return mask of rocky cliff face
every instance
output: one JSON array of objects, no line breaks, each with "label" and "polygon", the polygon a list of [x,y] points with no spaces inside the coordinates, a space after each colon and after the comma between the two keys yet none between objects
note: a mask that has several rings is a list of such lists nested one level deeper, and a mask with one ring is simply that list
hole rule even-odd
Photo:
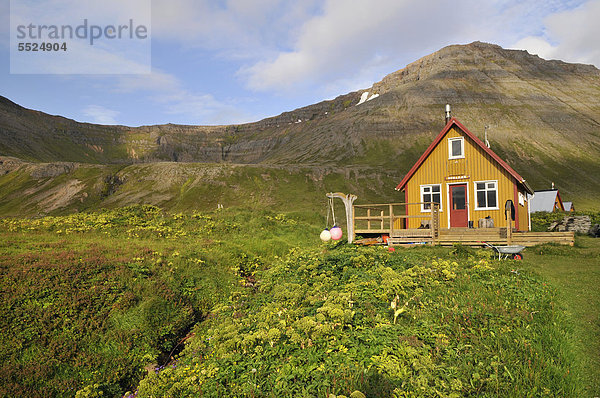
[{"label": "rocky cliff face", "polygon": [[493,149],[537,187],[544,187],[552,181],[562,183],[561,191],[583,192],[582,186],[600,185],[591,175],[600,173],[600,71],[592,66],[545,60],[524,51],[507,50],[495,45],[476,42],[468,45],[453,45],[427,56],[387,76],[369,88],[253,123],[228,126],[196,126],[164,125],[133,128],[122,126],[105,126],[80,123],[57,116],[52,116],[23,108],[5,99],[0,99],[0,154],[32,161],[60,161],[111,164],[165,161],[251,164],[364,165],[406,172],[443,126],[443,110],[446,102],[452,105],[454,115],[474,133],[482,136],[486,125]]},{"label": "rocky cliff face", "polygon": [[[451,103],[456,116],[473,131],[480,131],[488,124],[493,139],[506,150],[511,150],[506,141],[519,141],[525,138],[540,150],[559,155],[550,143],[576,155],[581,151],[576,148],[583,139],[591,142],[595,148],[600,144],[597,133],[600,123],[600,71],[593,66],[570,64],[559,61],[547,61],[523,51],[507,50],[495,45],[476,42],[471,44],[449,46],[383,78],[369,89],[345,95],[253,123],[231,126],[191,126],[165,125],[134,128],[86,124],[25,109],[5,99],[0,100],[0,154],[32,160],[55,161],[63,160],[106,163],[158,161],[259,163],[282,162],[339,162],[352,163],[371,150],[370,143],[403,140],[410,134],[409,142],[414,141],[416,135],[430,135],[441,130],[444,104]],[[396,142],[388,142],[397,156],[404,152]],[[362,95],[371,99],[358,105]],[[577,134],[577,143],[570,139]]]}]

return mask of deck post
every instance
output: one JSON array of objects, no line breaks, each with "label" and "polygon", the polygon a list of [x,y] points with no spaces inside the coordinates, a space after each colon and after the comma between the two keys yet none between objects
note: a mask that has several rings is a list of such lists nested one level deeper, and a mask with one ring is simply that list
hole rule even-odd
[{"label": "deck post", "polygon": [[431,209],[431,213],[430,228],[432,241],[432,245],[435,245],[436,232],[435,229],[435,219],[437,215],[438,209],[437,204],[433,203],[432,202]]},{"label": "deck post", "polygon": [[371,223],[371,210],[369,207],[367,210],[367,218],[368,216],[367,223],[367,229],[369,229],[370,230],[372,226]]},{"label": "deck post", "polygon": [[383,230],[384,228],[384,210],[381,210],[380,214],[381,220],[381,224],[380,229]]},{"label": "deck post", "polygon": [[512,218],[509,212],[511,211],[509,210],[505,210],[505,214],[507,222],[507,244],[510,245],[511,245],[512,241]]},{"label": "deck post", "polygon": [[393,205],[391,204],[389,204],[389,213],[390,231],[390,237],[391,237],[394,231],[394,222]]},{"label": "deck post", "polygon": [[343,202],[345,207],[346,215],[347,234],[348,238],[348,243],[352,243],[354,239],[354,210],[353,203],[357,198],[357,196],[352,194],[346,194],[338,192],[332,193],[331,192],[326,195],[329,198],[340,198]]},{"label": "deck post", "polygon": [[[356,228],[356,222],[354,205],[352,205],[352,235],[351,235],[350,234],[350,229],[348,226],[348,233],[349,237],[351,236],[351,239],[353,241],[355,237],[355,233],[354,232]],[[351,243],[351,242],[352,241],[348,242]]]},{"label": "deck post", "polygon": [[436,211],[436,208],[434,203],[432,203],[430,204],[431,212],[430,225],[430,229],[432,241],[432,245],[436,244],[435,243],[434,226],[434,215]]},{"label": "deck post", "polygon": [[435,229],[436,237],[438,237],[440,236],[440,213],[439,215],[440,209],[439,211],[440,207],[439,204],[436,209]]}]

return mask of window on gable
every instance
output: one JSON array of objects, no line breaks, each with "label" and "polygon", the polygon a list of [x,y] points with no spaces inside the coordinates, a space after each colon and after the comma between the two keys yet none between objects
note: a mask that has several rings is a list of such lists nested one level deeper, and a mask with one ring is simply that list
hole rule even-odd
[{"label": "window on gable", "polygon": [[431,211],[431,203],[437,203],[440,207],[441,211],[441,184],[434,184],[432,185],[421,185],[421,202],[423,202],[421,205],[421,211]]},{"label": "window on gable", "polygon": [[491,209],[498,209],[497,190],[497,181],[484,181],[482,182],[475,182],[476,195],[477,205],[476,210]]},{"label": "window on gable", "polygon": [[449,154],[449,159],[465,158],[464,157],[464,139],[461,137],[457,138],[451,138],[448,140]]}]

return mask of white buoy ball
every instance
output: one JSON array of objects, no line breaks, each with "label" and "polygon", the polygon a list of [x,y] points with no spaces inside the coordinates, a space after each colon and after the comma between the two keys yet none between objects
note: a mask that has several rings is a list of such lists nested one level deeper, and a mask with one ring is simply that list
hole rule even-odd
[{"label": "white buoy ball", "polygon": [[324,242],[326,242],[330,240],[332,236],[331,235],[330,231],[328,229],[324,229],[321,233],[320,235],[320,239]]},{"label": "white buoy ball", "polygon": [[331,239],[336,240],[337,240],[341,239],[342,235],[342,230],[340,227],[336,226],[334,226],[330,231]]}]

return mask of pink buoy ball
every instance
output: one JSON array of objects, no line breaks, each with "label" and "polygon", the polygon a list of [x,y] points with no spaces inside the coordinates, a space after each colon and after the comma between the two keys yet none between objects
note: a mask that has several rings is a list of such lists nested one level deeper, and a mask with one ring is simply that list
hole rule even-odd
[{"label": "pink buoy ball", "polygon": [[320,239],[324,242],[326,242],[330,240],[332,236],[331,235],[330,231],[328,229],[324,229],[321,233],[320,235]]},{"label": "pink buoy ball", "polygon": [[336,226],[330,229],[331,239],[336,240],[337,240],[341,239],[342,235],[342,230],[340,227]]}]

